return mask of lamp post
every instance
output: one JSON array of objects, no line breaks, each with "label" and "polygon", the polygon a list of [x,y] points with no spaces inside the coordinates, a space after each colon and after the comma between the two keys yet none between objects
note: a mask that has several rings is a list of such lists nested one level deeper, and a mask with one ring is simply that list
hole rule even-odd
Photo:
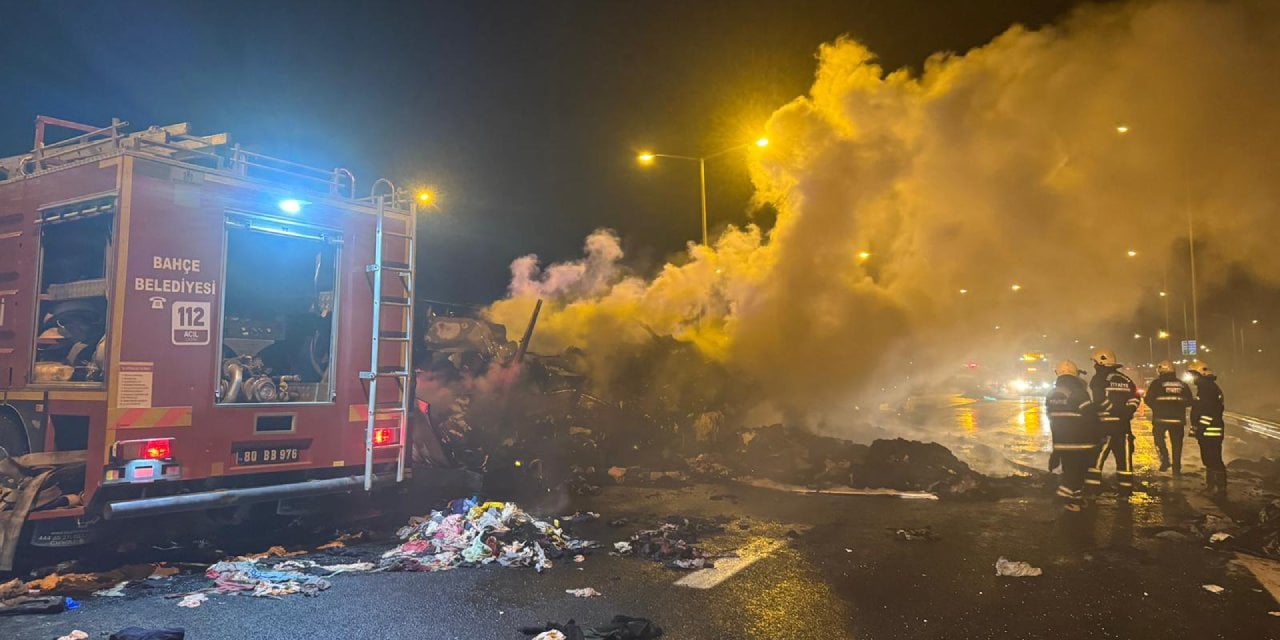
[{"label": "lamp post", "polygon": [[745,143],[707,155],[698,157],[648,152],[643,152],[637,156],[637,160],[644,165],[652,164],[658,158],[667,158],[697,162],[699,166],[700,199],[701,203],[701,224],[702,242],[704,246],[708,245],[706,178],[705,165],[707,160],[754,145],[762,148],[768,145],[768,139],[762,137],[752,143]]},{"label": "lamp post", "polygon": [[[1190,171],[1188,166],[1183,182],[1184,191],[1183,198],[1183,206],[1187,221],[1191,308],[1191,331],[1190,335],[1193,340],[1199,341],[1198,305],[1197,279],[1196,270],[1194,224],[1194,214],[1191,204],[1190,181]],[[1115,125],[1115,130],[1118,135],[1124,136],[1130,132],[1131,128],[1126,124]],[[1131,251],[1129,257],[1134,257],[1135,253]]]}]

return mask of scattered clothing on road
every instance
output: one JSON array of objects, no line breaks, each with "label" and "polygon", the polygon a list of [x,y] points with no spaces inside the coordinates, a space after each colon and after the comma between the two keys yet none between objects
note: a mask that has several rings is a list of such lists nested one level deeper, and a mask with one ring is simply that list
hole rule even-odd
[{"label": "scattered clothing on road", "polygon": [[1043,575],[1042,569],[1033,566],[1026,562],[1018,561],[1011,561],[1002,556],[995,562],[996,575],[1003,577],[1034,577]]}]

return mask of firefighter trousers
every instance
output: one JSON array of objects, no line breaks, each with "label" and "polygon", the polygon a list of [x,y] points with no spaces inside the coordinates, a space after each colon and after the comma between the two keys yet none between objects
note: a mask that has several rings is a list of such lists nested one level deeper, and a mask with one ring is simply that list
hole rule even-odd
[{"label": "firefighter trousers", "polygon": [[1095,458],[1093,466],[1088,470],[1086,484],[1093,487],[1101,487],[1102,470],[1108,456],[1114,457],[1116,466],[1117,484],[1122,491],[1127,491],[1133,488],[1133,472],[1132,462],[1134,437],[1127,428],[1122,431],[1114,431],[1105,437],[1100,447],[1095,450]]},{"label": "firefighter trousers", "polygon": [[[1171,466],[1175,473],[1180,471],[1185,431],[1183,423],[1163,423],[1153,421],[1153,436],[1162,469]],[[1165,443],[1167,434],[1169,442]],[[1172,451],[1172,457],[1170,453],[1170,447]]]},{"label": "firefighter trousers", "polygon": [[1058,497],[1064,502],[1064,507],[1077,510],[1084,502],[1083,490],[1086,474],[1094,459],[1092,448],[1091,449],[1055,450],[1054,454],[1058,456],[1062,467],[1062,474],[1057,492]]},{"label": "firefighter trousers", "polygon": [[1198,436],[1197,440],[1199,445],[1202,461],[1205,467],[1207,488],[1212,492],[1226,494],[1227,472],[1223,459],[1223,438]]}]

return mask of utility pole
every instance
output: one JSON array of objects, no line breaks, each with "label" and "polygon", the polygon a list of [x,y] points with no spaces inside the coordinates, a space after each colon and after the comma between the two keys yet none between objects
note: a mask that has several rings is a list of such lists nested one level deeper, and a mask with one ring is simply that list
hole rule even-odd
[{"label": "utility pole", "polygon": [[1191,286],[1193,339],[1199,344],[1198,322],[1198,307],[1196,277],[1196,267],[1194,245],[1194,233],[1193,216],[1190,204],[1190,197],[1188,193],[1186,197],[1186,210],[1188,222],[1188,243],[1190,263],[1190,282]]}]

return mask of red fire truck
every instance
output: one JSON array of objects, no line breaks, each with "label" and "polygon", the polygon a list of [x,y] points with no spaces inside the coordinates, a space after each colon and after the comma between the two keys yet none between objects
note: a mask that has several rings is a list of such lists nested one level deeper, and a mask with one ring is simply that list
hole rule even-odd
[{"label": "red fire truck", "polygon": [[[413,276],[416,200],[386,180],[375,181],[367,197],[358,196],[355,177],[345,169],[321,170],[251,152],[219,135],[196,136],[183,124],[126,133],[124,121],[99,128],[40,116],[31,153],[0,159],[0,444],[14,460],[58,466],[60,490],[70,495],[60,508],[30,510],[34,545],[74,544],[77,532],[97,522],[362,490],[403,480],[412,397]],[[50,143],[45,133],[69,130],[71,137]]]}]

